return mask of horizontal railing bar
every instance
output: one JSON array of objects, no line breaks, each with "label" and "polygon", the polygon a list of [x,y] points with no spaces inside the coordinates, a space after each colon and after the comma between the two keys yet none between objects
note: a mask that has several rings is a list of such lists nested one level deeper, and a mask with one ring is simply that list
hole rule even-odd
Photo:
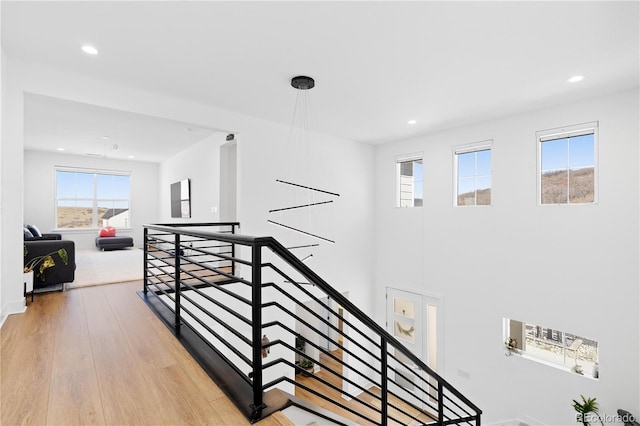
[{"label": "horizontal railing bar", "polygon": [[472,415],[474,416],[470,416],[458,419],[454,419],[443,422],[443,425],[457,424],[464,423],[468,423],[477,421],[477,415]]},{"label": "horizontal railing bar", "polygon": [[[288,310],[281,305],[276,302],[269,302],[269,306],[275,306],[313,331],[317,334],[322,336],[326,338],[347,353],[351,355],[366,366],[373,370],[377,374],[382,374],[381,370],[379,370],[369,364],[363,360],[357,355],[342,345],[338,342],[332,339],[328,336],[322,334],[317,328],[313,326],[305,320],[299,317]],[[301,336],[304,340],[313,346],[317,346],[312,342],[302,336]],[[351,342],[358,344],[354,341],[348,336],[344,337]],[[298,334],[292,330],[287,328],[289,331],[295,335]],[[283,328],[287,326],[281,325]],[[362,349],[366,351],[363,347]],[[371,377],[366,377],[369,379]]]},{"label": "horizontal railing bar", "polygon": [[[212,253],[204,251],[202,252],[194,248],[189,248],[185,250],[184,249],[185,253],[182,255],[186,258],[191,259],[192,262],[211,262],[209,263],[218,262],[230,262],[234,260],[226,255],[232,252],[226,252]],[[186,252],[195,252],[197,253],[187,253]]]},{"label": "horizontal railing bar", "polygon": [[[171,228],[176,227],[209,227],[213,226],[218,227],[227,227],[225,226],[239,227],[241,222],[228,221],[230,222],[218,222],[212,223],[208,222],[184,223],[171,223],[157,224],[154,226],[159,226]],[[148,225],[144,225],[145,227],[149,227],[149,229],[154,229]]]},{"label": "horizontal railing bar", "polygon": [[[201,268],[203,268],[199,270],[205,269],[214,272],[218,275],[226,276],[224,277],[246,285],[251,285],[251,283],[244,279],[228,273],[223,271],[218,268],[230,268],[230,266],[216,267],[207,265],[204,263],[197,263],[188,261],[187,258],[183,258],[188,262],[186,264],[192,265],[196,265]],[[193,271],[189,271],[185,270],[184,272],[195,272]]]},{"label": "horizontal railing bar", "polygon": [[[452,403],[466,415],[471,416],[472,414],[462,407],[455,401],[449,397],[446,393],[443,392],[443,398],[451,402]],[[447,407],[452,413],[452,414],[459,415],[459,414],[454,411],[446,405],[443,406]]]},{"label": "horizontal railing bar", "polygon": [[[348,367],[348,365],[327,350],[312,342],[302,336],[299,336],[307,343],[316,348],[320,351],[329,356],[342,365]],[[369,365],[363,361],[355,354],[334,341],[328,339],[337,346],[345,353],[350,355],[357,359],[377,374],[381,374],[380,371],[375,369],[375,367]],[[298,334],[285,325],[277,321],[262,324],[263,329],[274,326],[278,326],[296,336]],[[362,372],[354,370],[359,376],[371,381],[371,377],[366,375]],[[295,349],[294,352],[298,353],[308,358],[308,355]],[[308,325],[302,319],[301,321],[304,325]]]},{"label": "horizontal railing bar", "polygon": [[[371,377],[383,376],[402,392],[388,391],[395,401],[388,401],[383,412],[355,396],[356,402],[389,419],[394,419],[387,409],[416,420],[419,414],[409,414],[414,410],[423,414],[425,408],[441,412],[442,425],[478,422],[482,411],[448,382],[408,349],[388,331],[359,309],[356,305],[327,283],[292,253],[272,237],[250,237],[233,233],[237,222],[232,222],[231,232],[211,232],[211,224],[164,224],[144,225],[147,241],[154,240],[158,246],[145,261],[145,286],[154,289],[153,293],[170,309],[169,305],[155,292],[162,293],[171,301],[170,291],[175,289],[166,280],[176,277],[175,265],[162,259],[180,258],[180,288],[192,291],[202,296],[216,307],[248,325],[252,322],[199,289],[206,286],[235,298],[245,299],[250,306],[251,301],[230,290],[212,282],[214,276],[251,286],[271,287],[313,316],[314,327],[273,299],[261,305],[260,309],[275,308],[343,350],[352,360],[362,364],[369,376],[349,367],[343,360],[304,336],[299,336],[308,344],[337,363],[371,382]],[[224,262],[254,266],[252,261],[235,258],[236,245],[267,248],[303,278],[294,280],[272,263],[260,264],[260,268],[270,268],[296,288],[336,318],[341,318],[345,327],[349,328],[349,335],[296,298],[292,293],[273,283],[258,283],[260,274],[254,276],[256,284],[222,271]],[[189,291],[182,293],[194,307],[184,308],[186,313],[248,365],[252,364],[222,336],[203,323],[193,312],[203,312],[246,345],[255,343],[227,325],[213,312],[204,309],[202,304],[195,302]],[[319,330],[321,323],[346,341],[356,346],[360,355],[377,363],[381,362],[381,356],[389,356],[396,364],[388,366],[386,371],[381,371]],[[262,388],[263,390],[282,382],[288,382],[368,421],[377,422],[283,375]],[[349,313],[349,321],[297,282],[305,280],[322,292]],[[360,391],[359,395],[369,395],[379,402],[379,397],[336,370],[310,358],[314,365],[319,365],[329,374],[342,379]],[[393,347],[398,355],[402,353],[419,371],[401,361],[391,353],[379,355],[362,344],[380,349],[381,343]],[[401,386],[389,376],[394,371],[395,377],[410,380],[405,374],[415,375],[420,391],[416,393]],[[278,338],[264,347],[279,345],[301,356],[309,356]],[[281,363],[293,368],[299,368],[283,357],[261,365],[264,370]],[[295,337],[300,334],[275,320],[258,326],[265,328],[279,326]],[[313,380],[341,393],[342,389],[321,377],[311,376]],[[439,403],[446,402],[438,408],[431,400],[440,389]],[[252,382],[229,360],[230,364],[248,383]],[[174,235],[184,236],[180,245],[174,244]],[[381,341],[375,341],[370,336],[380,336]],[[408,370],[404,375],[400,370],[400,366]],[[433,381],[438,382],[438,388],[434,387]],[[210,244],[213,240],[222,244]],[[404,401],[400,407],[396,401]],[[203,340],[207,340],[194,329]],[[468,417],[463,417],[458,410]],[[208,228],[204,230],[195,227]]]},{"label": "horizontal railing bar", "polygon": [[169,277],[172,279],[171,283],[170,283],[162,278],[160,278],[164,276],[168,276],[165,272],[161,275],[159,275],[154,272],[147,270],[147,272],[151,274],[153,278],[157,279],[160,283],[172,289],[175,291],[174,286],[175,279],[173,277]]},{"label": "horizontal railing bar", "polygon": [[[174,308],[168,303],[159,296],[158,295],[156,292],[152,291],[151,294],[158,298],[159,301],[163,304],[172,312],[174,312]],[[166,297],[173,301],[175,301],[172,297],[167,294],[165,294]],[[158,290],[158,291],[163,292],[163,290],[159,289]]]},{"label": "horizontal railing bar", "polygon": [[[173,302],[175,302],[175,299],[176,298],[172,297],[173,292],[168,292],[164,289],[162,289],[157,286],[154,287],[156,287],[156,291],[154,291],[152,290],[153,293],[157,295],[160,294],[167,297],[167,298]],[[172,309],[172,312],[176,311],[174,310],[176,309]],[[150,285],[152,284],[148,284],[148,286]]]},{"label": "horizontal railing bar", "polygon": [[[317,303],[328,308],[334,315],[339,316],[332,309],[309,291],[301,286],[294,280],[276,266],[270,263],[262,265],[267,266],[279,274],[297,288]],[[343,323],[349,327],[371,343],[377,348],[380,348],[380,344],[367,335],[348,320],[343,317]],[[295,301],[290,294],[290,292],[286,292],[275,283],[272,282],[264,285],[272,286],[286,296]],[[381,357],[372,354],[379,362]],[[338,330],[341,335],[346,336],[342,331]],[[337,328],[333,327],[334,331]]]},{"label": "horizontal railing bar", "polygon": [[[390,407],[394,410],[400,413],[405,415],[413,420],[419,421],[418,417],[408,412],[404,409],[397,406],[392,402],[388,402],[388,407]],[[402,401],[422,414],[427,414],[428,416],[428,413],[423,413],[425,412],[407,401]],[[393,393],[389,392],[390,394],[395,396]]]},{"label": "horizontal railing bar", "polygon": [[251,385],[252,383],[251,379],[241,370],[234,363],[230,361],[228,357],[223,354],[196,329],[192,325],[185,321],[185,325],[191,329],[204,343],[217,353],[218,356],[225,360],[228,365],[236,372],[238,376],[248,384]]},{"label": "horizontal railing bar", "polygon": [[[278,306],[282,310],[286,312],[296,320],[300,320],[298,316],[293,315],[290,311],[284,308],[280,305],[271,301],[270,303],[265,304],[262,306]],[[327,336],[323,334],[317,329],[315,327],[311,327],[310,324],[305,323],[304,325],[310,328],[318,334],[334,343],[337,343],[331,339]],[[424,404],[437,412],[437,407],[435,407],[430,403],[421,398],[416,395],[412,395],[417,399]],[[389,368],[395,372],[406,380],[411,382],[411,379],[406,376],[399,371],[392,367]],[[427,380],[426,380],[418,374],[415,376],[419,378],[434,390],[437,391],[437,389]],[[319,346],[309,342],[310,344],[329,356],[333,356],[330,354],[325,350]],[[325,320],[321,316],[316,315],[319,319],[327,324],[331,325]],[[282,293],[286,295],[277,285],[273,284],[272,286],[279,289]],[[419,410],[421,409],[414,405],[409,403],[414,409]],[[392,355],[392,356],[398,363],[402,364],[402,362],[400,361]],[[400,408],[396,407],[391,404],[397,411],[402,411]],[[375,370],[375,368],[369,365],[369,367],[378,373],[381,373]],[[402,387],[394,381],[390,380],[395,384],[400,387]],[[320,304],[326,307],[328,306],[319,301]],[[360,359],[356,355],[352,354],[362,362],[365,363]],[[399,395],[394,395],[399,398],[402,399]],[[409,413],[404,412],[404,414],[409,415]],[[313,315],[315,313],[310,311]]]},{"label": "horizontal railing bar", "polygon": [[[199,295],[242,321],[248,325],[252,325],[251,321],[239,313],[228,307],[211,296],[204,292],[199,288],[187,283],[182,283],[181,289],[187,289]],[[207,283],[207,288],[225,293],[228,291],[225,287],[215,284]],[[230,292],[229,296],[243,303],[249,307],[251,306],[251,302],[247,303],[245,299],[238,295],[232,292]]]},{"label": "horizontal railing bar", "polygon": [[311,282],[315,283],[319,288],[332,298],[348,312],[370,329],[385,339],[387,343],[399,350],[413,362],[441,383],[443,387],[447,389],[479,415],[482,412],[476,405],[463,395],[459,391],[411,352],[387,331],[378,324],[348,299],[332,287],[305,264],[272,237],[262,237],[255,240],[266,246],[277,255],[296,269]]},{"label": "horizontal railing bar", "polygon": [[[285,381],[310,393],[326,401],[328,401],[333,405],[343,409],[367,421],[374,423],[379,424],[379,422],[337,401],[332,399],[329,399],[326,395],[319,392],[314,389],[293,380],[285,376],[283,376],[269,383],[269,384],[263,388],[267,389]],[[370,408],[375,412],[380,413],[380,411],[374,407]]]},{"label": "horizontal railing bar", "polygon": [[216,240],[248,246],[255,244],[263,245],[264,239],[270,237],[253,237],[236,234],[227,234],[203,231],[190,230],[176,223],[175,225],[142,225],[146,228],[158,231],[163,231],[169,234],[177,234]]},{"label": "horizontal railing bar", "polygon": [[[318,362],[319,365],[330,372],[336,376],[341,378],[348,383],[353,385],[363,391],[360,393],[366,393],[372,396],[377,399],[381,399],[379,397],[368,390],[354,381],[348,378],[328,367]],[[274,346],[279,344],[285,347],[302,356],[307,357],[307,354],[293,347],[287,343],[279,339],[269,344],[264,346],[267,347]],[[276,360],[269,363],[263,365],[263,369],[268,368],[276,364],[281,362],[281,359],[285,364],[290,365],[290,363],[280,357],[280,360]],[[336,361],[342,365],[347,365],[343,362],[331,354],[332,358]],[[366,378],[366,376],[360,375],[361,377]],[[325,354],[329,355],[326,351]],[[345,393],[344,391],[341,392]]]},{"label": "horizontal railing bar", "polygon": [[[241,259],[234,258],[224,255],[232,253],[232,250],[226,251],[208,251],[211,249],[215,249],[233,247],[232,243],[228,245],[212,246],[211,247],[207,246],[202,247],[198,245],[189,246],[189,242],[179,245],[186,251],[196,252],[200,254],[214,256],[223,258],[226,260],[243,260]],[[191,254],[188,256],[195,256],[197,255]],[[203,241],[201,240],[195,240],[198,241]]]},{"label": "horizontal railing bar", "polygon": [[[209,283],[203,280],[203,284],[208,284],[209,288],[213,288],[247,305],[251,306],[252,302],[251,300],[239,295],[233,291],[229,290],[222,286],[220,286],[215,283]],[[195,279],[199,280],[198,276],[194,274],[191,274],[187,271],[181,271]],[[195,291],[200,291],[193,288],[191,289]]]},{"label": "horizontal railing bar", "polygon": [[[269,302],[261,306],[265,307],[274,306],[286,313],[291,317],[299,321],[318,334],[322,335],[322,334],[319,329],[313,326],[283,306],[276,302]],[[372,357],[376,362],[381,360],[369,350],[351,337],[343,333],[337,329],[344,339],[353,343]],[[358,356],[351,352],[343,345],[326,335],[322,336],[326,338],[334,344],[363,362]],[[302,307],[318,319],[327,324],[325,320],[303,304],[298,306]],[[375,371],[380,374],[380,369]],[[373,368],[373,367],[367,364],[367,366]],[[331,325],[331,327],[336,328]]]},{"label": "horizontal railing bar", "polygon": [[[252,346],[252,341],[243,335],[235,328],[229,325],[226,321],[222,321],[219,316],[215,315],[210,311],[205,310],[199,303],[194,301],[190,296],[189,298],[188,292],[184,292],[180,295],[195,306],[207,316],[215,321],[221,326],[233,334],[249,346]],[[251,322],[238,313],[229,309],[223,309],[228,313],[234,316],[244,322],[251,327]],[[184,304],[180,306],[184,309]]]},{"label": "horizontal railing bar", "polygon": [[[196,316],[188,308],[181,304],[181,310],[185,312],[194,320],[202,326],[218,340],[228,348],[250,367],[252,364],[251,360],[249,359],[236,348],[232,345],[225,339]],[[182,314],[180,318],[184,320],[184,324],[188,325],[189,321],[185,319]],[[195,327],[191,327],[193,331],[197,331]],[[201,337],[205,340],[209,340],[203,337]],[[247,345],[251,345],[250,341]]]},{"label": "horizontal railing bar", "polygon": [[[410,391],[403,387],[394,380],[388,377],[388,381],[404,391],[412,397],[416,399],[423,404],[437,411],[437,406],[435,407],[431,406],[429,402],[424,400],[419,396],[415,394],[415,392]],[[413,408],[420,410],[420,407],[417,406],[408,401],[404,398],[397,392],[389,391],[390,394],[402,400]]]},{"label": "horizontal railing bar", "polygon": [[179,246],[186,249],[196,248],[205,249],[214,249],[229,248],[233,247],[233,244],[225,242],[218,243],[214,240],[210,240],[194,237],[185,236],[181,240]]},{"label": "horizontal railing bar", "polygon": [[[402,371],[398,370],[395,366],[390,365],[389,364],[388,369],[392,371],[406,380],[410,381],[411,382],[412,380],[403,374]],[[419,374],[415,374],[416,377],[422,382],[426,384],[430,387],[437,392],[438,390],[434,385],[430,383],[430,381],[424,378]],[[412,372],[410,366],[404,365],[402,366],[406,367],[409,372]]]},{"label": "horizontal railing bar", "polygon": [[[388,391],[389,394],[399,399],[412,408],[421,412],[425,411],[420,407],[409,401],[404,398],[396,392]],[[429,408],[434,409],[432,410],[438,411],[438,407],[430,404],[428,400],[427,401],[408,391],[407,391],[412,397],[418,400]],[[388,379],[390,383],[394,383],[397,387],[403,388],[398,383],[390,379]],[[399,409],[391,403],[388,404],[394,406],[394,408]]]}]

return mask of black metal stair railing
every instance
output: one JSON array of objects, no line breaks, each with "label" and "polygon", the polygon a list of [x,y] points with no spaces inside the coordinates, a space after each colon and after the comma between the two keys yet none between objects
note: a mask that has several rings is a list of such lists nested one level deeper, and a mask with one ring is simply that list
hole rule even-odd
[{"label": "black metal stair railing", "polygon": [[[270,390],[277,389],[300,397],[311,395],[326,408],[342,418],[362,424],[461,424],[480,425],[481,410],[348,299],[273,238],[236,235],[237,223],[212,224],[144,225],[145,261],[143,297],[160,312],[175,334],[205,367],[242,412],[253,422],[281,408],[283,404],[270,402]],[[314,373],[302,378],[304,359],[313,363]],[[199,344],[187,343],[186,335],[192,335]]]}]

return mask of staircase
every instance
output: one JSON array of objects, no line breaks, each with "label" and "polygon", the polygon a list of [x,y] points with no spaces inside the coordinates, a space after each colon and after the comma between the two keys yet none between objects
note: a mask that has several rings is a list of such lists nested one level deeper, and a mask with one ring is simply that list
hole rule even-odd
[{"label": "staircase", "polygon": [[417,425],[480,424],[481,410],[407,349],[403,345],[273,238],[237,235],[238,223],[217,223],[144,225],[144,290],[139,294],[250,421],[255,422],[275,412],[290,407],[310,413],[328,424]]}]

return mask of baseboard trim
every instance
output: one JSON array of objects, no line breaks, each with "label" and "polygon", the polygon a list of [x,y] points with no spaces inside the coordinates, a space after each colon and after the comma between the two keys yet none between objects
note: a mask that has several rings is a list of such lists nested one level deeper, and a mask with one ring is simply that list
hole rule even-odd
[{"label": "baseboard trim", "polygon": [[5,304],[0,311],[0,329],[4,324],[9,315],[17,314],[20,314],[26,312],[26,299],[22,298],[21,299]]}]

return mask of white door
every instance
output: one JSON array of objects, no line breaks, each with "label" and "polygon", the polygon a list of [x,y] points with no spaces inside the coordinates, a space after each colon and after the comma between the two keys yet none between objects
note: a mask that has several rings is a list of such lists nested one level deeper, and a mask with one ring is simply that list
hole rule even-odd
[{"label": "white door", "polygon": [[[431,368],[436,370],[438,349],[437,344],[437,301],[420,294],[396,289],[387,288],[387,330],[417,357]],[[392,375],[397,386],[404,389],[394,389],[405,395],[412,393],[425,402],[428,398],[432,400],[436,395],[432,392],[425,392],[430,387],[421,379],[428,380],[426,373],[399,352],[392,351],[398,360],[405,363],[407,367],[398,365],[394,362],[390,364],[396,369],[396,373]],[[424,402],[414,401],[419,406],[425,406]],[[417,392],[421,387],[424,392]]]},{"label": "white door", "polygon": [[[330,329],[328,324],[323,321],[319,321],[319,330],[321,334],[319,336],[319,340],[318,344],[322,349],[329,350],[329,341],[326,336],[330,336]],[[331,317],[329,308],[330,302],[330,297],[324,297],[319,300],[323,303],[319,305],[319,310],[318,314],[325,320],[328,322],[331,322]]]}]

